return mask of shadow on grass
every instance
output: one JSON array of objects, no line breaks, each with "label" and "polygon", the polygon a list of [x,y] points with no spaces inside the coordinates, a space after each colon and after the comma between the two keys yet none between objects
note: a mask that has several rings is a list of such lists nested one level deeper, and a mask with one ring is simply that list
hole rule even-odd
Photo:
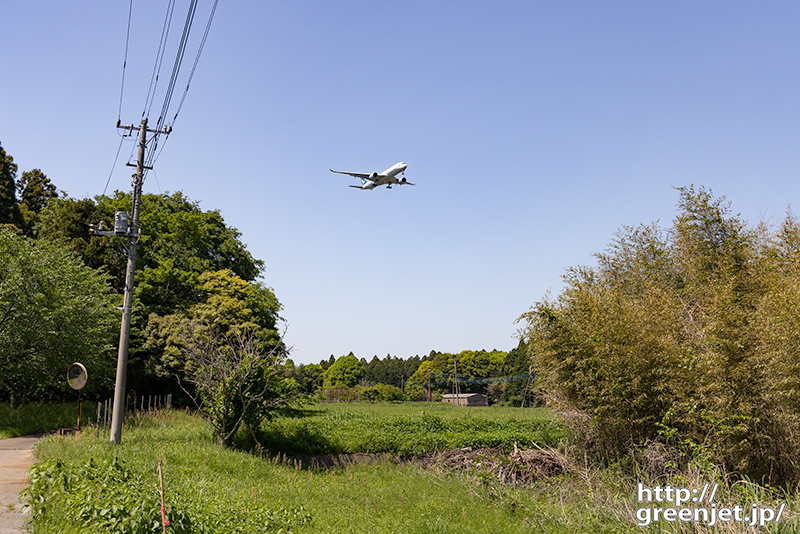
[{"label": "shadow on grass", "polygon": [[321,430],[307,425],[297,425],[290,428],[276,428],[272,427],[268,430],[263,429],[253,432],[246,430],[239,432],[234,442],[235,447],[243,451],[259,453],[265,453],[269,455],[313,455],[336,454],[340,452],[334,442],[329,439]]},{"label": "shadow on grass", "polygon": [[295,407],[284,407],[275,412],[275,416],[288,418],[301,419],[319,415],[320,411],[318,409],[301,407]]},{"label": "shadow on grass", "polygon": [[[32,435],[53,431],[63,428],[75,427],[77,423],[77,413],[78,403],[29,403],[13,408],[7,403],[0,403],[0,438],[5,438]],[[82,426],[88,425],[90,419],[94,422],[93,406],[89,403],[85,403],[82,407]]]}]

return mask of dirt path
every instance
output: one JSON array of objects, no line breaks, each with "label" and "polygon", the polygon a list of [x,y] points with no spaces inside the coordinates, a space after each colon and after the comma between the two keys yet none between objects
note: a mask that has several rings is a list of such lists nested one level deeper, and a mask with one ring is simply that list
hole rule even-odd
[{"label": "dirt path", "polygon": [[35,462],[33,447],[41,437],[41,435],[14,438],[0,439],[0,534],[17,534],[25,532],[25,528],[28,518],[20,513],[22,505],[19,500],[19,494],[27,485],[27,476],[30,468]]}]

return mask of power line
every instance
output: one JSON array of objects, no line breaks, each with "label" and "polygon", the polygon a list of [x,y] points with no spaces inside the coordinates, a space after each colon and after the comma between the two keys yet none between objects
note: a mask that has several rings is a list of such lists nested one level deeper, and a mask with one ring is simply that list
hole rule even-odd
[{"label": "power line", "polygon": [[167,125],[166,120],[184,57],[189,36],[197,9],[197,0],[191,0],[181,40],[162,109],[157,124],[158,133],[155,134],[156,141],[148,159],[148,166],[152,167],[164,149],[163,145],[160,151],[156,152],[159,137],[161,133],[169,133],[182,108],[205,45],[219,0],[214,1],[192,68],[176,112],[172,120],[172,124]]},{"label": "power line", "polygon": [[[121,113],[123,100],[127,62],[129,46],[132,11],[133,0],[130,0],[126,36],[125,48],[120,93],[118,115],[118,125],[121,118]],[[116,166],[125,136],[120,133],[120,142],[106,183],[102,194],[105,195],[107,191]]]},{"label": "power line", "polygon": [[[120,93],[118,120],[121,119],[121,114],[125,81],[125,76],[127,63],[127,59],[129,46],[130,30],[131,26],[132,10],[133,0],[130,0],[128,20],[127,26],[125,50],[123,66],[122,79]],[[117,155],[120,153],[118,148]],[[116,158],[115,161],[116,164]]]},{"label": "power line", "polygon": [[111,170],[108,177],[107,182],[103,191],[103,197],[106,193],[109,185],[115,168],[117,163],[121,148],[125,138],[125,136],[121,134],[120,139],[120,143],[117,150]]},{"label": "power line", "polygon": [[[476,378],[456,377],[455,381],[466,384],[485,385],[512,382],[531,379],[536,375],[531,372],[525,374],[510,376],[490,378]],[[439,386],[452,385],[454,380],[453,378],[447,378],[446,380],[419,382],[406,382],[405,385],[423,385]]]},{"label": "power line", "polygon": [[180,101],[178,108],[172,121],[174,123],[182,107],[187,94],[201,55],[216,11],[218,0],[215,0],[201,41],[199,48],[188,79],[187,84]]},{"label": "power line", "polygon": [[153,144],[147,159],[147,166],[152,167],[156,155],[156,151],[160,134],[169,132],[167,128],[164,124],[165,119],[172,97],[185,53],[185,51],[197,6],[197,0],[192,0],[190,4],[178,49],[162,107],[162,109],[156,124],[156,132],[152,138]]},{"label": "power line", "polygon": [[162,129],[177,81],[177,79],[184,57],[190,31],[192,26],[197,5],[197,0],[192,0],[190,4],[181,38],[173,67],[172,72],[162,107],[162,110],[157,122],[156,130]]},{"label": "power line", "polygon": [[165,51],[166,51],[166,44],[171,24],[172,16],[174,9],[175,0],[171,0],[168,4],[160,41],[156,56],[156,60],[151,78],[150,84],[147,95],[143,112],[143,118],[149,118],[150,110],[155,99],[155,94]]}]

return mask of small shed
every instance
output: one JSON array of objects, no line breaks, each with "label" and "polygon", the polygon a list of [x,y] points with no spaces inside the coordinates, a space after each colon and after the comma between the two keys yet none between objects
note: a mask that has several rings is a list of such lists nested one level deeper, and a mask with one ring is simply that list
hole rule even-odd
[{"label": "small shed", "polygon": [[476,393],[457,394],[446,394],[442,396],[442,402],[460,406],[488,406],[488,397],[484,395]]}]

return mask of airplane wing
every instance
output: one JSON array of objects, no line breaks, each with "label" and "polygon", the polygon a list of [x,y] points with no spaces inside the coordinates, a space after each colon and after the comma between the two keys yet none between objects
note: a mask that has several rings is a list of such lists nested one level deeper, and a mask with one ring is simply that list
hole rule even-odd
[{"label": "airplane wing", "polygon": [[369,178],[371,177],[371,173],[356,173],[350,172],[336,171],[330,168],[331,172],[348,175],[358,178]]}]

